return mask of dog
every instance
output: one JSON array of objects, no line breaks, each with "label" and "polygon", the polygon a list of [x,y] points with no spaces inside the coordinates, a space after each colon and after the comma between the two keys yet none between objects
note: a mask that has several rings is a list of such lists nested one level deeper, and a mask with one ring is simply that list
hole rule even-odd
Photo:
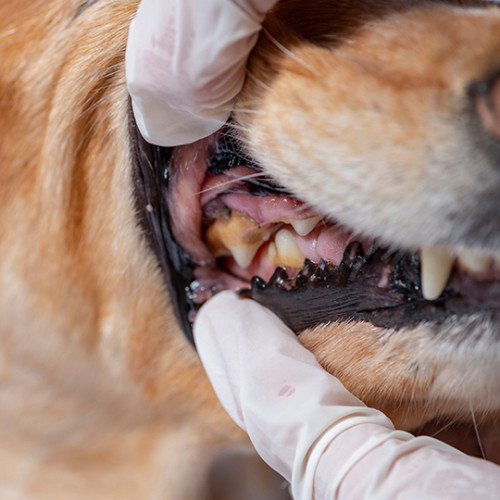
[{"label": "dog", "polygon": [[[235,104],[230,123],[212,137],[168,151],[145,143],[135,129],[125,83],[124,58],[128,28],[138,4],[137,0],[53,0],[49,2],[1,2],[1,129],[0,312],[0,490],[2,498],[167,498],[171,499],[224,498],[213,489],[213,468],[227,449],[244,449],[248,442],[219,406],[188,338],[197,307],[213,293],[229,286],[275,310],[324,367],[367,404],[385,412],[399,428],[424,431],[450,423],[467,429],[476,444],[474,425],[483,436],[485,457],[494,461],[500,411],[499,265],[500,109],[500,7],[487,2],[282,0],[269,15],[249,62],[246,83]],[[187,167],[195,156],[200,162],[185,185]],[[185,192],[198,204],[184,210]],[[468,451],[468,440],[465,431],[457,444]]]}]

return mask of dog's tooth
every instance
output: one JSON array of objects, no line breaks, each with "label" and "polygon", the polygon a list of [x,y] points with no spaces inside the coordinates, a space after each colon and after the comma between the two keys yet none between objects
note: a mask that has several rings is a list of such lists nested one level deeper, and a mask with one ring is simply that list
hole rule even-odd
[{"label": "dog's tooth", "polygon": [[472,250],[459,250],[457,258],[458,264],[462,270],[470,274],[477,275],[483,275],[488,272],[492,264],[493,260],[492,256],[478,251]]},{"label": "dog's tooth", "polygon": [[279,264],[283,266],[298,269],[302,267],[305,258],[299,248],[291,231],[282,228],[276,235],[275,242],[277,253],[277,259]]},{"label": "dog's tooth", "polygon": [[430,300],[435,300],[440,296],[444,289],[449,278],[454,262],[455,258],[448,248],[441,247],[425,247],[420,250],[421,262],[421,270],[422,292],[425,299]]},{"label": "dog's tooth", "polygon": [[321,217],[317,216],[313,216],[308,218],[302,219],[290,219],[289,223],[290,223],[296,232],[301,236],[306,236],[314,229],[321,219]]},{"label": "dog's tooth", "polygon": [[231,246],[226,244],[234,259],[240,268],[245,269],[250,265],[262,242],[259,242],[252,245],[247,244],[243,244]]},{"label": "dog's tooth", "polygon": [[276,245],[274,242],[270,242],[267,247],[266,253],[266,257],[269,262],[273,265],[277,265],[277,250]]},{"label": "dog's tooth", "polygon": [[220,218],[210,225],[205,234],[205,239],[209,247],[216,257],[232,255],[239,266],[246,269],[249,266],[262,243],[268,240],[272,232],[272,227],[264,229],[255,221],[244,214],[234,212],[228,217],[224,218]]}]

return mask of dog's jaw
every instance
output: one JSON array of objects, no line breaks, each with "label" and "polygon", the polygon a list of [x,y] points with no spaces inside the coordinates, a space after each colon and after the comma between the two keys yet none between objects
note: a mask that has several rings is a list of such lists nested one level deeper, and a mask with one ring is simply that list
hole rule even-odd
[{"label": "dog's jaw", "polygon": [[[372,29],[370,25],[359,32],[341,52],[295,39],[295,35],[272,21],[250,63],[249,79],[235,111],[236,127],[253,157],[280,183],[325,215],[369,238],[375,238],[390,248],[410,251],[442,245],[462,249],[471,240],[471,226],[481,219],[480,232],[485,238],[475,238],[474,244],[490,253],[498,247],[496,227],[486,215],[496,214],[497,206],[486,203],[486,208],[474,209],[478,196],[497,184],[498,171],[494,168],[499,146],[483,132],[467,91],[500,61],[496,33],[500,25],[499,9],[486,13],[433,7],[416,12],[396,14]],[[443,300],[435,305],[421,300],[409,304],[409,308],[422,307],[417,321],[383,321],[366,322],[366,311],[349,311],[342,317],[323,317],[324,322],[335,322],[307,329],[300,338],[316,355],[325,368],[342,380],[350,390],[370,405],[381,408],[401,427],[412,428],[438,416],[469,420],[473,411],[483,420],[495,418],[500,410],[500,386],[493,375],[500,362],[498,311],[493,300],[491,309],[465,302],[456,314],[456,304],[447,310]],[[174,235],[186,242],[195,265],[215,262],[202,238],[202,213],[181,209],[178,196],[169,201],[170,216],[175,219]],[[195,145],[175,150],[169,173],[178,189],[185,164],[190,165],[194,157],[202,160],[195,176],[188,175],[189,192],[205,192],[204,175],[217,139],[210,138]],[[475,53],[465,54],[457,67],[453,62],[455,22],[472,38],[481,37],[485,49],[478,61]],[[400,42],[417,17],[421,25],[430,25],[439,35],[421,48],[421,60],[407,64],[414,48],[412,40]],[[276,43],[273,32],[294,51],[292,57]],[[373,127],[388,122],[387,138]],[[436,73],[436,53],[447,61]],[[389,287],[380,270],[380,288]],[[353,82],[353,87],[339,86],[336,81]],[[263,71],[267,85],[257,85]],[[393,54],[387,61],[380,54]],[[248,112],[256,105],[257,113]]]},{"label": "dog's jaw", "polygon": [[[280,183],[322,212],[367,236],[378,239],[390,247],[412,250],[443,245],[457,253],[470,248],[493,255],[500,250],[499,207],[495,193],[500,189],[499,148],[495,138],[486,134],[468,93],[472,84],[489,78],[500,66],[500,13],[498,8],[468,11],[436,6],[390,16],[383,22],[363,28],[340,50],[335,39],[329,48],[296,41],[293,35],[271,24],[250,64],[250,77],[239,102],[242,112],[235,114],[252,155]],[[324,366],[369,404],[381,407],[400,425],[412,427],[441,414],[470,418],[471,408],[485,418],[491,418],[500,411],[500,387],[494,375],[500,364],[500,344],[498,316],[491,318],[488,314],[463,318],[440,327],[428,325],[396,332],[366,324],[321,326],[303,333],[300,338],[319,358]],[[269,33],[294,52],[291,58],[275,46]],[[435,38],[418,31],[423,26],[430,26]],[[471,48],[455,58],[457,45]],[[252,105],[267,112],[248,113]],[[262,61],[263,54],[274,62],[270,65]]]},{"label": "dog's jaw", "polygon": [[[343,384],[367,404],[380,409],[390,417],[397,427],[412,430],[432,419],[439,418],[445,423],[451,420],[469,422],[472,410],[479,421],[496,421],[500,415],[498,404],[500,396],[500,384],[494,375],[498,370],[498,350],[492,349],[495,341],[483,325],[477,325],[476,330],[471,319],[464,319],[462,324],[453,324],[437,333],[433,326],[421,326],[415,329],[393,331],[357,322],[317,327],[303,332],[299,338],[304,345],[314,353],[321,364],[330,372],[342,380]],[[453,334],[461,335],[465,328],[470,328],[471,337],[458,347]],[[352,359],[359,359],[364,361],[353,364]],[[480,338],[474,338],[474,333]]]}]

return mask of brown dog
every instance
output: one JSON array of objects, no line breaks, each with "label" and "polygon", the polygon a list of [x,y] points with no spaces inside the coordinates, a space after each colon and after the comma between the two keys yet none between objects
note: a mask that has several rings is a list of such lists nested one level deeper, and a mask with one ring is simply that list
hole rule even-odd
[{"label": "brown dog", "polygon": [[[257,282],[249,294],[269,305],[271,291],[280,297],[274,309],[301,334],[300,339],[356,396],[388,413],[400,427],[412,429],[432,420],[498,422],[500,409],[499,275],[495,256],[500,248],[498,191],[500,187],[500,9],[478,2],[475,8],[430,2],[282,1],[270,16],[250,63],[246,86],[236,105],[231,132],[240,142],[228,152],[221,135],[167,153],[136,143],[124,78],[124,53],[128,28],[138,1],[41,1],[0,2],[2,205],[0,227],[1,282],[0,367],[0,497],[5,498],[137,498],[200,499],[206,496],[208,469],[219,451],[246,441],[219,406],[199,364],[196,352],[182,334],[165,285],[165,250],[154,233],[156,210],[164,205],[161,189],[151,203],[146,177],[136,174],[141,153],[169,171],[169,223],[174,241],[182,246],[197,285],[217,289],[236,276],[245,288],[254,273],[268,280],[276,264],[284,266],[289,277],[275,276],[272,286]],[[260,200],[284,201],[279,185],[292,193],[293,210],[262,220],[250,216],[240,198],[256,192],[246,184],[231,194],[209,184],[234,173],[248,174],[250,157],[258,179],[262,168],[273,177],[257,187]],[[303,241],[324,234],[339,248],[322,252],[330,264],[308,264],[301,274],[309,280],[303,287],[295,277],[310,249]],[[199,158],[188,194],[203,190],[196,207],[185,211],[180,201],[186,169],[196,152]],[[318,316],[290,319],[289,297],[297,292],[307,304],[319,299]],[[173,287],[178,310],[182,313],[183,290]],[[205,294],[189,292],[196,307]],[[225,154],[239,157],[236,167]],[[233,248],[245,245],[243,257]],[[332,287],[340,294],[329,300]]]}]

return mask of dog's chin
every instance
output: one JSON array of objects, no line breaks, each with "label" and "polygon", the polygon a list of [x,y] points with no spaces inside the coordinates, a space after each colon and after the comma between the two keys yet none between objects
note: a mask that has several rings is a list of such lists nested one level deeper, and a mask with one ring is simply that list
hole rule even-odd
[{"label": "dog's chin", "polygon": [[496,264],[489,262],[487,267],[474,273],[459,264],[454,265],[445,284],[435,299],[424,298],[420,253],[392,248],[316,211],[314,207],[303,203],[265,173],[265,166],[257,165],[245,152],[234,129],[229,126],[216,134],[192,145],[179,147],[169,151],[147,145],[137,136],[138,200],[147,232],[164,268],[181,323],[188,337],[198,308],[213,295],[224,289],[231,289],[260,302],[273,311],[293,330],[327,370],[341,379],[346,387],[368,404],[386,412],[399,427],[414,428],[436,417],[487,421],[497,416],[500,409],[500,383],[494,375],[499,362],[499,326],[500,286]]}]

